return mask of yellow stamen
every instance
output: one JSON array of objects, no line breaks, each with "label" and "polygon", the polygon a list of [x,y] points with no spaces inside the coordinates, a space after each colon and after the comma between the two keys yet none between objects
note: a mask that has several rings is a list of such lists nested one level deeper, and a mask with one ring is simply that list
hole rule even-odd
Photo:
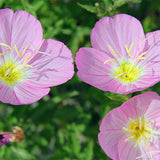
[{"label": "yellow stamen", "polygon": [[142,53],[138,58],[138,60],[142,59],[146,59],[146,57],[143,57],[144,55],[148,53],[148,51],[146,51]]},{"label": "yellow stamen", "polygon": [[11,47],[8,45],[4,43],[0,43],[0,45],[7,47],[11,50],[13,50],[12,47]]},{"label": "yellow stamen", "polygon": [[[138,159],[139,159],[148,155],[149,154],[151,156],[152,156],[151,153],[159,153],[160,151],[149,151],[149,152],[135,158]],[[153,160],[153,158],[154,157],[149,157],[152,158],[151,160]]]},{"label": "yellow stamen", "polygon": [[122,128],[122,129],[128,132],[132,133],[136,133],[136,131],[134,130],[129,129],[125,127]]},{"label": "yellow stamen", "polygon": [[23,51],[22,54],[22,58],[24,54],[29,47],[29,45],[27,45]]},{"label": "yellow stamen", "polygon": [[118,55],[115,50],[110,46],[112,45],[108,45],[108,46],[113,53],[117,56],[118,56]]},{"label": "yellow stamen", "polygon": [[127,45],[125,45],[125,47],[127,52],[130,57],[132,57],[131,53],[130,53],[132,49],[134,44],[136,43],[134,42],[133,41],[129,48],[129,50]]},{"label": "yellow stamen", "polygon": [[33,67],[31,65],[25,64],[24,63],[23,67]]},{"label": "yellow stamen", "polygon": [[24,75],[26,74],[23,73],[23,69],[16,63],[10,59],[7,59],[6,62],[5,60],[3,65],[0,65],[0,77],[1,81],[8,85],[12,87],[13,86],[18,82],[22,80]]},{"label": "yellow stamen", "polygon": [[0,53],[0,55],[6,55],[8,53]]},{"label": "yellow stamen", "polygon": [[15,50],[19,57],[23,57],[22,56],[18,50],[16,44],[14,46]]},{"label": "yellow stamen", "polygon": [[141,117],[140,118],[134,119],[133,120],[129,120],[129,121],[127,125],[127,126],[122,128],[127,134],[128,138],[127,136],[126,141],[131,141],[135,143],[135,147],[139,145],[140,142],[141,144],[141,141],[145,141],[146,143],[147,148],[149,148],[149,145],[150,139],[153,135],[154,134],[154,130],[152,130],[152,126],[150,122]]},{"label": "yellow stamen", "polygon": [[124,75],[127,75],[127,72],[122,72],[124,73],[121,73],[116,76],[115,77],[115,78],[119,78],[120,77],[124,78]]},{"label": "yellow stamen", "polygon": [[44,41],[44,39],[43,39],[38,49],[36,49],[36,47],[33,43],[31,44],[34,48],[36,51],[35,56],[38,52],[39,54],[39,51]]},{"label": "yellow stamen", "polygon": [[[142,41],[141,45],[140,45],[138,54],[139,54],[145,41],[146,41],[152,37],[154,36],[152,35],[149,36],[143,40]],[[144,59],[146,58],[141,58]]]},{"label": "yellow stamen", "polygon": [[31,54],[27,57],[26,58],[23,62],[23,66],[26,67],[33,67],[30,65],[26,64],[26,62],[31,56]]},{"label": "yellow stamen", "polygon": [[131,63],[125,60],[121,61],[117,67],[116,66],[113,74],[113,75],[115,78],[120,80],[121,82],[126,83],[133,83],[140,77],[142,72],[141,73],[141,69],[139,65],[135,65],[133,62]]},{"label": "yellow stamen", "polygon": [[150,38],[154,36],[152,35],[149,36],[143,40],[142,41],[143,43]]},{"label": "yellow stamen", "polygon": [[135,134],[134,136],[129,137],[124,140],[125,142],[130,141],[135,138]]},{"label": "yellow stamen", "polygon": [[51,56],[51,54],[49,53],[39,51],[36,53],[41,53],[42,54]]},{"label": "yellow stamen", "polygon": [[116,59],[110,59],[108,60],[107,60],[103,63],[105,64],[110,61],[116,61]]},{"label": "yellow stamen", "polygon": [[7,68],[5,75],[6,77],[10,77],[10,73],[12,72],[13,68],[9,68],[8,70]]}]

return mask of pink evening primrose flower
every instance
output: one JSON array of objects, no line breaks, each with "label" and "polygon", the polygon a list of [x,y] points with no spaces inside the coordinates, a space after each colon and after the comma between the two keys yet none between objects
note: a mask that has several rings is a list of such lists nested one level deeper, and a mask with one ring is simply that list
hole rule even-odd
[{"label": "pink evening primrose flower", "polygon": [[49,39],[43,39],[43,34],[41,25],[39,21],[34,17],[25,11],[18,11],[14,13],[11,9],[1,9],[0,12],[0,101],[6,103],[10,103],[15,105],[24,104],[29,104],[34,102],[47,95],[50,90],[49,87],[58,85],[63,83],[67,81],[73,77],[74,71],[73,60],[71,52],[63,43],[55,40]]},{"label": "pink evening primrose flower", "polygon": [[76,63],[78,70],[78,76],[85,82],[91,85],[104,91],[108,91],[120,94],[127,94],[131,92],[138,91],[145,89],[151,86],[160,81],[160,31],[152,32],[144,35],[143,29],[141,23],[135,18],[131,16],[124,14],[118,14],[113,18],[109,17],[105,17],[99,20],[96,24],[91,33],[91,43],[93,48],[86,47],[82,48],[77,52],[76,57]]},{"label": "pink evening primrose flower", "polygon": [[98,135],[99,144],[107,155],[114,160],[160,160],[160,96],[155,92],[148,91],[140,95],[134,97],[130,99],[124,103],[119,107],[110,111],[104,118],[100,126],[100,132]]}]

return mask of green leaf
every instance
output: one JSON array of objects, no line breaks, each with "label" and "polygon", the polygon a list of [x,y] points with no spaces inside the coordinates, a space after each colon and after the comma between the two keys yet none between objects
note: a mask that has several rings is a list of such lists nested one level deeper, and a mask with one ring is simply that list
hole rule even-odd
[{"label": "green leaf", "polygon": [[106,92],[105,95],[110,99],[116,101],[124,102],[128,100],[130,97],[130,95],[120,95],[112,93]]},{"label": "green leaf", "polygon": [[142,1],[140,0],[115,0],[114,3],[113,7],[114,6],[116,8],[120,7],[125,4],[130,2],[135,3],[140,3]]},{"label": "green leaf", "polygon": [[31,160],[35,159],[35,157],[25,149],[21,148],[23,149],[19,148],[17,148],[11,147],[11,150],[16,153],[17,156],[19,156],[19,158],[26,160],[30,159]]},{"label": "green leaf", "polygon": [[78,3],[77,3],[79,6],[88,11],[92,13],[95,13],[96,10],[94,6],[89,5],[85,5]]},{"label": "green leaf", "polygon": [[118,0],[114,2],[114,7],[116,8],[121,6],[125,4],[126,2],[127,4],[126,0]]},{"label": "green leaf", "polygon": [[87,160],[92,160],[93,156],[93,141],[90,141],[84,151],[84,158],[82,159]]}]

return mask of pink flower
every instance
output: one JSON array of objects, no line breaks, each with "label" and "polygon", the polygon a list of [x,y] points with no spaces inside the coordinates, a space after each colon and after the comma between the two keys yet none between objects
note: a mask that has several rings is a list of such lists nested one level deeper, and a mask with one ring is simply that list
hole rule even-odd
[{"label": "pink flower", "polygon": [[119,107],[109,112],[104,118],[100,126],[100,132],[98,135],[99,144],[107,155],[114,160],[134,160],[138,159],[149,160],[160,160],[160,96],[155,92],[151,92],[149,91],[134,97],[130,99]]},{"label": "pink flower", "polygon": [[113,19],[110,17],[105,17],[99,20],[96,24],[91,33],[91,43],[94,48],[82,48],[77,52],[76,57],[76,63],[78,70],[78,76],[85,82],[104,91],[108,91],[120,94],[126,94],[131,92],[138,91],[145,89],[151,86],[160,81],[160,31],[152,32],[144,35],[143,29],[139,21],[133,17],[125,14],[117,14]]},{"label": "pink flower", "polygon": [[20,143],[25,137],[25,135],[23,131],[20,127],[16,126],[12,128],[13,130],[13,132],[7,132],[9,131],[5,132],[0,132],[0,146],[2,146],[8,144],[12,142],[15,142]]},{"label": "pink flower", "polygon": [[1,9],[0,12],[0,62],[0,101],[17,105],[22,104],[27,104],[32,103],[40,99],[44,96],[47,95],[50,90],[49,87],[58,85],[63,83],[71,79],[74,73],[73,60],[71,52],[63,43],[55,40],[49,39],[43,39],[43,34],[41,25],[39,21],[34,17],[25,11],[18,11],[14,13],[11,9]]}]

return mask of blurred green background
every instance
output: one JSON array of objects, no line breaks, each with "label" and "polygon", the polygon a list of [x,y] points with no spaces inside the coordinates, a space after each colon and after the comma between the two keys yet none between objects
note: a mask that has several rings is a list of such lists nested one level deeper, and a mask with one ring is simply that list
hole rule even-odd
[{"label": "blurred green background", "polygon": [[[0,127],[0,131],[10,131],[13,126],[17,125],[24,129],[26,136],[24,141],[19,144],[14,143],[0,147],[0,159],[3,160],[109,160],[101,148],[98,143],[97,135],[99,131],[99,126],[101,121],[108,111],[122,104],[122,102],[126,100],[127,97],[101,91],[81,81],[75,73],[73,78],[65,84],[51,88],[50,94],[39,101],[30,105],[16,106],[0,103],[0,112],[1,116]],[[113,16],[118,13],[127,13],[139,19],[142,23],[145,33],[156,30],[160,28],[160,0],[76,0],[0,0],[0,8],[10,8],[15,11],[20,10],[26,10],[37,18],[42,24],[44,34],[44,38],[52,38],[63,42],[72,50],[73,58],[80,47],[91,46],[90,41],[90,33],[96,22],[99,19],[104,16]],[[160,94],[160,84],[158,84],[146,90],[154,90]],[[141,93],[140,91],[131,95],[130,96]]]}]

